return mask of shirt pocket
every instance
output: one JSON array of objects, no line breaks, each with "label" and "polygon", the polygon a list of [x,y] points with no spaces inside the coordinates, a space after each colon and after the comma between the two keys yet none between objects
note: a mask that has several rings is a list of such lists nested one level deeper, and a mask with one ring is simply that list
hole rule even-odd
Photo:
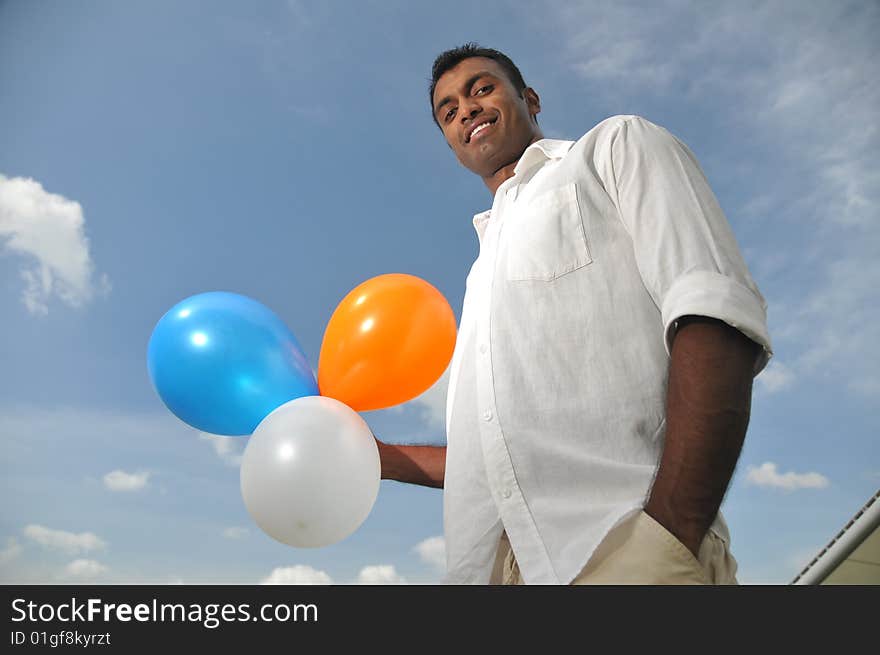
[{"label": "shirt pocket", "polygon": [[505,219],[503,230],[506,234],[507,254],[507,279],[512,281],[523,280],[536,280],[551,281],[591,263],[592,259],[584,227],[575,184],[571,183],[542,192],[530,199],[517,204]]}]

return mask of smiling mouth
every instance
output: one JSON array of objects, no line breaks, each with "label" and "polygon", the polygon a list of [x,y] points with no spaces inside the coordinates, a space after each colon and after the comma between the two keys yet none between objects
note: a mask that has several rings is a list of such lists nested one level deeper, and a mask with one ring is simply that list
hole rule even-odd
[{"label": "smiling mouth", "polygon": [[493,119],[482,122],[478,125],[469,135],[466,141],[468,143],[472,141],[476,137],[490,127],[495,123],[497,119]]}]

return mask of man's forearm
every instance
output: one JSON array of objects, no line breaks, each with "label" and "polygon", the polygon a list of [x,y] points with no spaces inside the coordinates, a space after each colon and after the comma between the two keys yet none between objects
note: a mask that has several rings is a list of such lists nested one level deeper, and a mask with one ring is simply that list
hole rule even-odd
[{"label": "man's forearm", "polygon": [[672,533],[696,555],[703,537],[717,514],[738,459],[749,421],[753,371],[758,346],[734,328],[714,319],[688,316],[681,319],[672,347],[667,400],[667,421],[664,451],[645,511]]},{"label": "man's forearm", "polygon": [[377,440],[381,463],[381,479],[390,479],[425,486],[440,488],[444,486],[446,451],[446,446],[411,446],[387,444]]}]

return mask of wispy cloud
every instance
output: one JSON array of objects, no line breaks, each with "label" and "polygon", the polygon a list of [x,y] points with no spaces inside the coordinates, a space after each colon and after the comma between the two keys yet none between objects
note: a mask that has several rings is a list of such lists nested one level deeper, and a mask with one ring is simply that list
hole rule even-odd
[{"label": "wispy cloud", "polygon": [[236,526],[225,528],[222,533],[225,538],[232,539],[241,539],[249,534],[249,529],[247,528]]},{"label": "wispy cloud", "polygon": [[74,533],[61,530],[57,530],[34,524],[25,526],[23,532],[25,536],[45,547],[72,553],[106,549],[106,543],[96,535],[90,532]]},{"label": "wispy cloud", "polygon": [[240,466],[246,444],[246,439],[242,437],[234,437],[211,434],[212,433],[199,432],[199,439],[210,443],[215,453],[229,466]]},{"label": "wispy cloud", "polygon": [[311,59],[309,55],[319,44],[319,34],[323,33],[326,26],[338,22],[332,6],[319,3],[307,3],[294,0],[288,0],[286,12],[279,13],[269,25],[261,17],[253,20],[224,17],[218,18],[218,22],[226,25],[227,36],[235,46],[255,55],[259,62],[258,71],[290,112],[302,120],[321,125],[329,124],[338,109],[334,103],[320,103],[313,97],[305,102],[300,91],[300,84],[311,72]]},{"label": "wispy cloud", "polygon": [[[850,390],[869,396],[880,397],[880,345],[875,334],[876,325],[880,323],[880,306],[876,301],[876,291],[880,286],[880,263],[874,254],[866,251],[864,245],[853,249],[849,257],[829,264],[826,276],[807,298],[802,308],[791,320],[798,324],[789,328],[796,340],[805,345],[804,351],[796,361],[796,366],[808,373],[838,372]],[[864,240],[880,248],[880,239],[872,237]]]},{"label": "wispy cloud", "polygon": [[[667,0],[655,3],[647,13],[640,3],[607,0],[580,6],[554,7],[547,11],[565,35],[562,46],[570,68],[596,84],[595,93],[644,93],[646,87],[664,94],[686,92],[693,102],[721,95],[737,98],[730,106],[735,124],[756,129],[772,140],[773,147],[809,166],[820,184],[804,184],[808,196],[798,202],[794,218],[803,219],[803,208],[812,208],[808,215],[823,222],[876,227],[880,164],[876,155],[880,141],[880,88],[873,64],[880,52],[875,36],[880,23],[880,6],[817,1],[803,6],[789,3],[723,4]],[[765,210],[776,210],[781,197],[756,190]]]},{"label": "wispy cloud", "polygon": [[77,202],[44,190],[41,184],[33,179],[0,175],[0,250],[21,255],[24,263],[19,273],[25,285],[21,298],[30,314],[47,315],[49,299],[54,295],[70,306],[79,307],[91,301],[97,292],[109,292],[109,279],[103,274],[96,283],[94,279],[94,268],[89,252],[89,242],[85,235],[85,224],[82,208]]},{"label": "wispy cloud", "polygon": [[450,368],[448,368],[433,385],[419,396],[409,401],[408,405],[416,409],[426,427],[433,429],[443,429],[445,424],[446,400],[450,374]]},{"label": "wispy cloud", "polygon": [[151,473],[147,472],[130,473],[120,470],[114,470],[103,477],[104,486],[110,491],[123,492],[129,492],[141,490],[147,485]]},{"label": "wispy cloud", "polygon": [[393,565],[370,565],[362,568],[357,577],[357,583],[363,585],[393,585],[406,584],[405,578],[398,573]]},{"label": "wispy cloud", "polygon": [[332,584],[332,579],[325,571],[318,570],[306,565],[294,565],[296,566],[274,568],[268,576],[260,581],[260,584],[269,585],[328,585]]},{"label": "wispy cloud", "polygon": [[0,550],[0,565],[3,565],[12,561],[20,556],[22,551],[22,547],[15,537],[8,537],[6,541],[6,547]]},{"label": "wispy cloud", "polygon": [[418,543],[414,548],[422,561],[436,567],[445,569],[446,565],[445,538],[441,536],[435,536],[426,539]]},{"label": "wispy cloud", "polygon": [[[600,82],[611,80],[637,86],[664,87],[672,81],[681,65],[682,49],[669,52],[666,57],[653,57],[656,21],[646,20],[643,8],[632,3],[614,2],[600,2],[587,5],[549,6],[551,15],[555,15],[559,25],[565,26],[564,56],[573,69],[586,78]],[[665,6],[662,11],[673,11],[674,6]],[[549,7],[534,7],[538,13]],[[686,30],[689,23],[680,24]]]},{"label": "wispy cloud", "polygon": [[80,582],[97,578],[108,571],[108,568],[96,560],[88,559],[76,559],[66,566],[63,573],[64,577],[75,578]]},{"label": "wispy cloud", "polygon": [[827,487],[830,483],[827,477],[815,472],[802,473],[788,472],[781,474],[777,471],[777,465],[772,462],[766,462],[758,467],[749,467],[746,478],[746,482],[756,486],[782,489],[789,491],[800,489],[819,489]]},{"label": "wispy cloud", "polygon": [[769,393],[773,393],[781,391],[791,387],[795,377],[793,371],[779,361],[772,360],[770,364],[760,373],[756,380],[760,388]]}]

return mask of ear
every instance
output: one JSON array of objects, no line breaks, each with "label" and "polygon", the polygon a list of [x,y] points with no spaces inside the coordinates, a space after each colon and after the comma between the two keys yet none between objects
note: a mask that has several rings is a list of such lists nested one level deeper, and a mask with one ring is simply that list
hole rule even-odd
[{"label": "ear", "polygon": [[523,91],[523,97],[526,102],[529,113],[532,117],[536,116],[541,111],[540,100],[536,91],[530,87],[526,87]]}]

